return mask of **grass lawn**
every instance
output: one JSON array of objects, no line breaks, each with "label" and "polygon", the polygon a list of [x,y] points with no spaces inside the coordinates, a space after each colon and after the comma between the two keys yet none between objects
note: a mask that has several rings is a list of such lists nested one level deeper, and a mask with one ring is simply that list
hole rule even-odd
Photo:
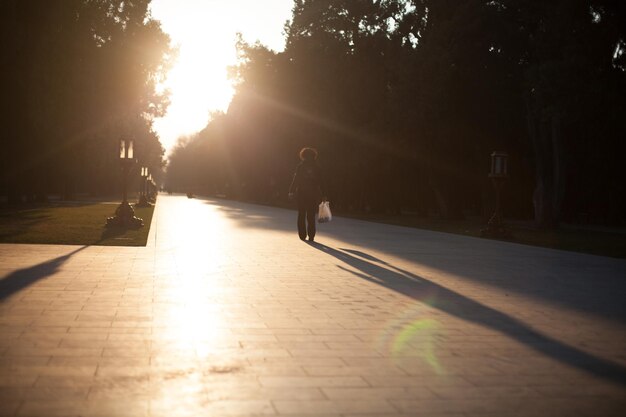
[{"label": "grass lawn", "polygon": [[[619,258],[626,258],[626,234],[586,230],[573,230],[569,229],[551,230],[541,230],[512,222],[507,225],[512,233],[512,238],[506,241],[517,243],[531,245]],[[464,235],[476,237],[480,237],[480,232],[486,225],[478,220],[472,219],[453,221],[446,221],[409,215],[396,216],[388,215],[358,215],[339,212],[335,214],[358,219],[377,222]]]},{"label": "grass lawn", "polygon": [[0,243],[27,243],[50,244],[93,245],[128,246],[146,246],[147,239],[154,208],[135,208],[135,216],[143,219],[144,227],[135,230],[113,229],[105,228],[106,218],[114,215],[115,210],[119,204],[86,202],[82,203],[78,202],[73,204],[62,204],[20,209],[0,209]]}]

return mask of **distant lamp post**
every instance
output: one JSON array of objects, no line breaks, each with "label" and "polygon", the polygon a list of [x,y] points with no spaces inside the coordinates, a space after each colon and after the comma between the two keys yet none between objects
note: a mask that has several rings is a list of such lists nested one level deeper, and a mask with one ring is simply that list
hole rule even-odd
[{"label": "distant lamp post", "polygon": [[148,201],[155,203],[156,201],[154,190],[154,182],[151,174],[150,174],[147,179],[147,193]]},{"label": "distant lamp post", "polygon": [[150,207],[151,205],[147,197],[148,178],[149,176],[148,167],[141,167],[141,174],[142,182],[141,186],[142,190],[140,193],[140,197],[137,206],[142,207]]},{"label": "distant lamp post", "polygon": [[487,224],[487,227],[480,232],[483,237],[504,238],[510,238],[511,234],[502,221],[501,206],[501,191],[508,177],[508,154],[505,152],[500,152],[496,151],[491,154],[491,170],[489,174],[496,193],[496,202],[494,212]]},{"label": "distant lamp post", "polygon": [[107,227],[139,228],[143,226],[143,220],[134,216],[134,211],[132,207],[128,202],[127,195],[127,191],[128,171],[135,162],[134,157],[134,143],[132,139],[120,139],[119,157],[122,165],[123,177],[123,200],[116,210],[115,216],[107,218]]}]

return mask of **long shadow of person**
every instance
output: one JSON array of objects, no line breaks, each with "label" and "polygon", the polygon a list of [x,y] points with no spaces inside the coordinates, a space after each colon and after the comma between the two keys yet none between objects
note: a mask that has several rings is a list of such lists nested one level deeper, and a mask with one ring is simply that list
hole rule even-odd
[{"label": "long shadow of person", "polygon": [[62,264],[64,264],[69,258],[87,247],[83,246],[69,253],[33,266],[15,271],[0,279],[0,303],[15,293],[41,280],[51,276],[58,271]]},{"label": "long shadow of person", "polygon": [[410,297],[446,313],[493,329],[557,361],[626,386],[626,368],[617,363],[600,358],[564,343],[533,329],[523,322],[435,283],[362,252],[348,249],[339,250],[317,243],[310,242],[311,246],[346,263],[351,269],[338,265],[339,268],[367,281],[377,284]]}]

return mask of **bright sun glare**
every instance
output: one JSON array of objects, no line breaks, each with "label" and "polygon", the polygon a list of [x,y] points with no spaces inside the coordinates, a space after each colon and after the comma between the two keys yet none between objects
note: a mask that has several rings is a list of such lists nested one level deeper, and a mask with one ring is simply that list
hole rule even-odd
[{"label": "bright sun glare", "polygon": [[155,128],[164,146],[168,152],[175,144],[178,137],[195,133],[205,127],[211,111],[226,111],[233,95],[233,87],[227,76],[227,67],[236,63],[235,41],[237,32],[241,32],[245,40],[251,42],[258,40],[272,49],[279,51],[284,48],[284,38],[282,33],[285,22],[290,18],[293,0],[153,0],[151,7],[153,19],[161,21],[163,30],[171,36],[172,42],[179,47],[178,58],[162,87],[171,90],[170,103],[166,117],[155,120]]}]

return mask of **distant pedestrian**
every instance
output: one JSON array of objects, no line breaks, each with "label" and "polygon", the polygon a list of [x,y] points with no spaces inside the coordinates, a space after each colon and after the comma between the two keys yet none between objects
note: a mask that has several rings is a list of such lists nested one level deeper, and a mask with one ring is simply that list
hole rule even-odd
[{"label": "distant pedestrian", "polygon": [[299,238],[304,241],[308,236],[309,241],[314,241],[316,230],[316,214],[320,203],[323,199],[322,178],[321,171],[317,162],[318,152],[313,148],[306,147],[300,151],[299,156],[301,161],[296,170],[289,191],[289,195],[290,199],[296,196],[298,211],[298,217],[297,222]]}]

